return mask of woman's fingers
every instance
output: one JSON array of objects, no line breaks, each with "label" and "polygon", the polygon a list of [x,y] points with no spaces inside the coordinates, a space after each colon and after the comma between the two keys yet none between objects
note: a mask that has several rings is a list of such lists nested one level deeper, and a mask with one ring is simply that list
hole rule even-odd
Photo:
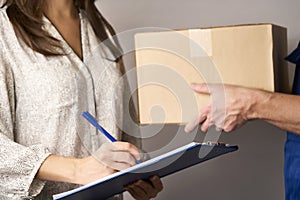
[{"label": "woman's fingers", "polygon": [[158,176],[154,176],[149,179],[150,182],[140,180],[124,188],[136,199],[141,200],[148,200],[157,196],[158,193],[163,190],[163,185],[159,177]]},{"label": "woman's fingers", "polygon": [[97,151],[93,153],[93,157],[95,158],[106,166],[110,167],[116,170],[123,170],[130,167],[135,165],[136,164],[136,160],[140,160],[140,154],[138,148],[131,144],[126,142],[116,142],[112,143],[106,143],[101,146]]},{"label": "woman's fingers", "polygon": [[143,196],[146,196],[141,192],[143,191],[138,190],[133,186],[128,186],[124,188],[133,196],[131,197],[133,197],[138,200],[142,200]]},{"label": "woman's fingers", "polygon": [[127,190],[135,199],[140,200],[149,200],[150,198],[144,189],[137,185],[137,183],[134,183],[134,184],[127,186]]},{"label": "woman's fingers", "polygon": [[113,142],[115,143],[110,143],[108,144],[112,145],[112,150],[115,151],[121,151],[128,152],[134,156],[136,160],[140,160],[140,153],[138,148],[131,144],[126,142]]},{"label": "woman's fingers", "polygon": [[112,162],[125,163],[131,166],[134,166],[136,164],[136,160],[134,156],[133,158],[133,155],[127,152],[121,152],[117,151],[119,152],[113,152],[110,157],[110,158]]},{"label": "woman's fingers", "polygon": [[159,192],[163,190],[163,185],[159,177],[158,176],[154,176],[150,178],[150,180],[155,189]]}]

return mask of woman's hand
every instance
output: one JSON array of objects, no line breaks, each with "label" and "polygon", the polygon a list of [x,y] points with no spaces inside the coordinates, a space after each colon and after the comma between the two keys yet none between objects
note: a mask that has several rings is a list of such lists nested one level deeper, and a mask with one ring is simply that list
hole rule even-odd
[{"label": "woman's hand", "polygon": [[124,142],[115,142],[113,143],[107,143],[102,145],[93,155],[88,157],[79,159],[75,158],[65,157],[57,155],[50,155],[44,162],[40,168],[38,174],[37,178],[44,180],[73,183],[84,185],[104,177],[112,174],[116,172],[127,168],[136,164],[136,160],[140,159],[139,151],[134,145]]},{"label": "woman's hand", "polygon": [[[139,149],[133,145],[129,143],[125,142],[116,142],[112,143],[107,143],[102,145],[92,156],[97,159],[100,163],[102,163],[106,166],[115,170],[123,170],[132,166],[136,165],[136,161],[141,159]],[[124,188],[136,199],[139,200],[148,200],[157,196],[157,195],[163,188],[162,182],[159,177],[155,176],[146,181],[140,180]]]},{"label": "woman's hand", "polygon": [[115,142],[111,143],[106,143],[101,146],[93,155],[94,158],[104,165],[118,171],[123,170],[135,165],[136,161],[140,160],[140,156],[139,149],[133,145],[129,143],[125,142]]},{"label": "woman's hand", "polygon": [[132,184],[125,187],[125,188],[135,199],[140,200],[148,200],[157,196],[157,194],[163,190],[163,185],[159,177],[157,176],[153,176],[147,181],[140,180]]},{"label": "woman's hand", "polygon": [[97,160],[92,156],[91,156],[77,160],[77,164],[75,168],[74,181],[71,182],[82,185],[85,185],[97,180],[114,173],[118,171],[104,165]]},{"label": "woman's hand", "polygon": [[[140,160],[139,150],[132,144],[124,142],[115,142],[113,143],[108,143],[104,144],[91,156],[79,159],[54,155],[50,155],[44,162],[40,168],[37,177],[42,180],[46,180],[53,181],[73,183],[83,185],[85,185],[92,182],[121,170],[125,169],[136,164],[136,160]],[[155,176],[148,181],[144,181],[140,180],[126,187],[126,190],[135,198],[139,200],[147,200],[156,196],[163,188],[162,182],[160,181],[159,177]]]},{"label": "woman's hand", "polygon": [[193,84],[192,89],[196,92],[202,94],[211,94],[211,99],[212,103],[201,110],[199,114],[194,121],[192,121],[186,125],[185,130],[187,132],[192,132],[199,123],[201,127],[201,131],[207,132],[210,126],[215,125],[218,130],[223,130],[226,132],[230,132],[243,124],[250,119],[254,118],[255,115],[253,107],[256,105],[257,97],[261,91],[257,90],[244,88],[230,85],[214,84]]},{"label": "woman's hand", "polygon": [[50,155],[43,163],[40,168],[38,172],[37,177],[42,180],[62,182],[73,183],[83,185],[87,184],[96,180],[104,177],[116,172],[115,170],[104,165],[98,162],[94,157],[90,156],[85,158],[80,158],[82,159],[61,156],[57,155]]},{"label": "woman's hand", "polygon": [[76,177],[78,178],[78,182],[80,182],[84,184],[89,183],[98,179],[104,177],[113,173],[117,171],[123,170],[132,166],[136,165],[136,160],[140,160],[140,156],[138,148],[131,144],[126,142],[112,142],[114,143],[109,142],[104,144],[95,152],[94,152],[92,156],[82,159],[80,163],[77,167],[78,173],[76,173]]}]

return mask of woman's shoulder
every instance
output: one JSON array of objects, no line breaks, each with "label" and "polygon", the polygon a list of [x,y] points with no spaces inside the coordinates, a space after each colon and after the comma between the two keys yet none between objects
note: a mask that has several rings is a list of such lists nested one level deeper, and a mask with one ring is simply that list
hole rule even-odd
[{"label": "woman's shoulder", "polygon": [[0,22],[1,30],[0,28],[1,35],[6,33],[7,31],[7,29],[9,29],[11,25],[9,18],[7,14],[7,8],[6,6],[1,8],[0,9]]},{"label": "woman's shoulder", "polygon": [[3,43],[8,43],[12,41],[10,39],[15,35],[13,25],[12,25],[7,13],[7,7],[2,7],[4,8],[0,8],[0,40],[0,44]]},{"label": "woman's shoulder", "polygon": [[13,26],[11,23],[11,22],[6,11],[7,11],[7,7],[2,7],[4,8],[0,8],[0,47],[1,48],[0,52],[6,50],[6,54],[8,52],[7,50],[9,49],[14,50],[15,46],[15,37],[16,37]]},{"label": "woman's shoulder", "polygon": [[[7,6],[4,6],[4,7],[0,7],[0,20],[4,20],[8,19],[7,12]],[[1,6],[1,3],[0,5]]]},{"label": "woman's shoulder", "polygon": [[9,23],[9,18],[8,18],[6,10],[7,10],[7,7],[1,7],[0,10],[0,28],[1,26],[0,33],[0,45],[2,45],[4,34],[6,34],[6,31],[8,27],[7,28],[8,21]]}]

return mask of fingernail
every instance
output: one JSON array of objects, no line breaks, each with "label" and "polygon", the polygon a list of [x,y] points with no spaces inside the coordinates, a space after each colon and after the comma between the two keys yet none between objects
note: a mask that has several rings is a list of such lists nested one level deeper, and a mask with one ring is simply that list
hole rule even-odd
[{"label": "fingernail", "polygon": [[196,83],[193,83],[189,86],[193,89],[196,89],[197,85]]}]

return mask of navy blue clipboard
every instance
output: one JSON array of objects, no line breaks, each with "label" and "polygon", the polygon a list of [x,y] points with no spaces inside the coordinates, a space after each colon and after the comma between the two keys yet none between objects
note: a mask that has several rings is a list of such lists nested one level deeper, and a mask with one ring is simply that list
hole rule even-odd
[{"label": "navy blue clipboard", "polygon": [[145,180],[154,175],[157,175],[162,178],[192,166],[216,157],[238,150],[238,146],[231,146],[222,144],[200,143],[194,143],[194,142],[174,150],[167,153],[134,166],[123,171],[118,172],[95,182],[64,193],[58,194],[53,196],[53,200],[95,200],[106,199],[120,193],[124,192],[124,186],[141,179]]}]

